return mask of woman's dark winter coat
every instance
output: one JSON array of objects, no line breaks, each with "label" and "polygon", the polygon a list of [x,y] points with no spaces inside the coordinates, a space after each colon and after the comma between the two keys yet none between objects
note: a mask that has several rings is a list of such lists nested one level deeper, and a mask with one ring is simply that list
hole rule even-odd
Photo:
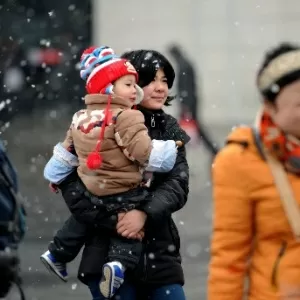
[{"label": "woman's dark winter coat", "polygon": [[[181,209],[186,203],[189,191],[189,169],[186,157],[185,146],[179,148],[176,162],[174,167],[169,173],[154,173],[154,178],[151,185],[149,194],[145,202],[140,207],[147,215],[147,220],[145,225],[144,252],[136,269],[130,275],[130,271],[126,272],[126,279],[133,280],[135,284],[143,284],[152,287],[171,284],[184,284],[184,278],[179,250],[180,248],[180,240],[177,228],[171,216],[175,212]],[[70,200],[67,204],[70,210],[77,220],[91,225],[90,236],[87,237],[78,274],[80,280],[84,283],[93,278],[101,277],[102,266],[106,261],[109,235],[101,225],[103,218],[106,218],[105,222],[107,225],[107,218],[111,219],[112,226],[115,227],[116,223],[116,217],[106,216],[100,211],[84,196],[81,201],[77,196],[74,200]],[[162,111],[150,111],[139,106],[139,110],[145,115],[145,124],[148,128],[151,138],[161,140],[181,140],[185,145],[190,139],[177,123],[176,119]],[[74,174],[60,186],[63,194],[68,192],[68,185],[78,178]]]}]

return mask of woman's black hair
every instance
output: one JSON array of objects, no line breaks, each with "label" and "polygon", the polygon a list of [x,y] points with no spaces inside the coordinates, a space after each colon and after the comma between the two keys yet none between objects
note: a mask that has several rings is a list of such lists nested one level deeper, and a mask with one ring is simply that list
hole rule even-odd
[{"label": "woman's black hair", "polygon": [[[142,49],[140,50],[134,50],[123,53],[121,57],[126,59],[130,61],[137,71],[139,75],[138,85],[143,88],[149,84],[153,81],[156,75],[158,69],[163,69],[167,80],[169,90],[173,85],[175,77],[175,73],[174,69],[168,59],[163,55],[157,51],[153,50],[146,50]],[[169,106],[171,101],[175,99],[175,96],[168,96],[168,97],[165,103],[166,106]]]}]

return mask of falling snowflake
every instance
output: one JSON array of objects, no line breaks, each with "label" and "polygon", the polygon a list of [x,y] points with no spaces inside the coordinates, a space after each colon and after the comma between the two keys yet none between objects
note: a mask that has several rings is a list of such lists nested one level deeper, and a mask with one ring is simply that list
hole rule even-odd
[{"label": "falling snowflake", "polygon": [[3,108],[4,110],[5,105],[6,107],[5,101],[1,101],[3,102],[0,102],[0,112]]},{"label": "falling snowflake", "polygon": [[71,4],[68,8],[69,11],[74,11],[76,7],[75,6],[74,4]]},{"label": "falling snowflake", "polygon": [[155,257],[155,256],[153,253],[149,253],[148,257],[150,258],[148,259],[154,259]]},{"label": "falling snowflake", "polygon": [[191,244],[187,245],[186,250],[187,254],[192,258],[199,257],[200,253],[202,252],[202,248],[200,244],[196,243],[189,243]]},{"label": "falling snowflake", "polygon": [[151,52],[147,52],[144,59],[147,60],[151,59],[152,55],[152,53]]},{"label": "falling snowflake", "polygon": [[168,246],[168,251],[170,252],[174,252],[176,249],[175,245],[172,244]]},{"label": "falling snowflake", "polygon": [[77,286],[77,284],[75,282],[74,284],[72,284],[71,288],[73,289],[71,290],[76,290]]},{"label": "falling snowflake", "polygon": [[55,110],[51,110],[49,114],[50,118],[54,119],[57,118],[57,111]]}]

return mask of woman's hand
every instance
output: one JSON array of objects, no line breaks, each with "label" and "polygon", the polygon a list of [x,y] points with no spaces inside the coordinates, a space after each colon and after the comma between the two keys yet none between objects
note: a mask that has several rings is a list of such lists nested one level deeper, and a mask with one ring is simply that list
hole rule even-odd
[{"label": "woman's hand", "polygon": [[127,238],[131,238],[135,239],[136,238],[141,240],[143,238],[144,234],[143,228],[146,220],[147,216],[144,212],[137,210],[134,209],[126,213],[119,213],[118,215],[117,232],[122,236]]},{"label": "woman's hand", "polygon": [[142,241],[145,235],[144,229],[140,230],[142,231],[139,231],[135,237],[132,238],[135,239]]}]

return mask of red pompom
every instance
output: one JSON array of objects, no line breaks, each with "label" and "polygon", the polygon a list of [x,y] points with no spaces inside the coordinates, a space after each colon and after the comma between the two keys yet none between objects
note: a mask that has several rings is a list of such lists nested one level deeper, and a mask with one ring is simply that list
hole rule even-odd
[{"label": "red pompom", "polygon": [[92,170],[99,169],[102,163],[102,158],[99,152],[93,152],[88,155],[86,163],[87,167]]}]

